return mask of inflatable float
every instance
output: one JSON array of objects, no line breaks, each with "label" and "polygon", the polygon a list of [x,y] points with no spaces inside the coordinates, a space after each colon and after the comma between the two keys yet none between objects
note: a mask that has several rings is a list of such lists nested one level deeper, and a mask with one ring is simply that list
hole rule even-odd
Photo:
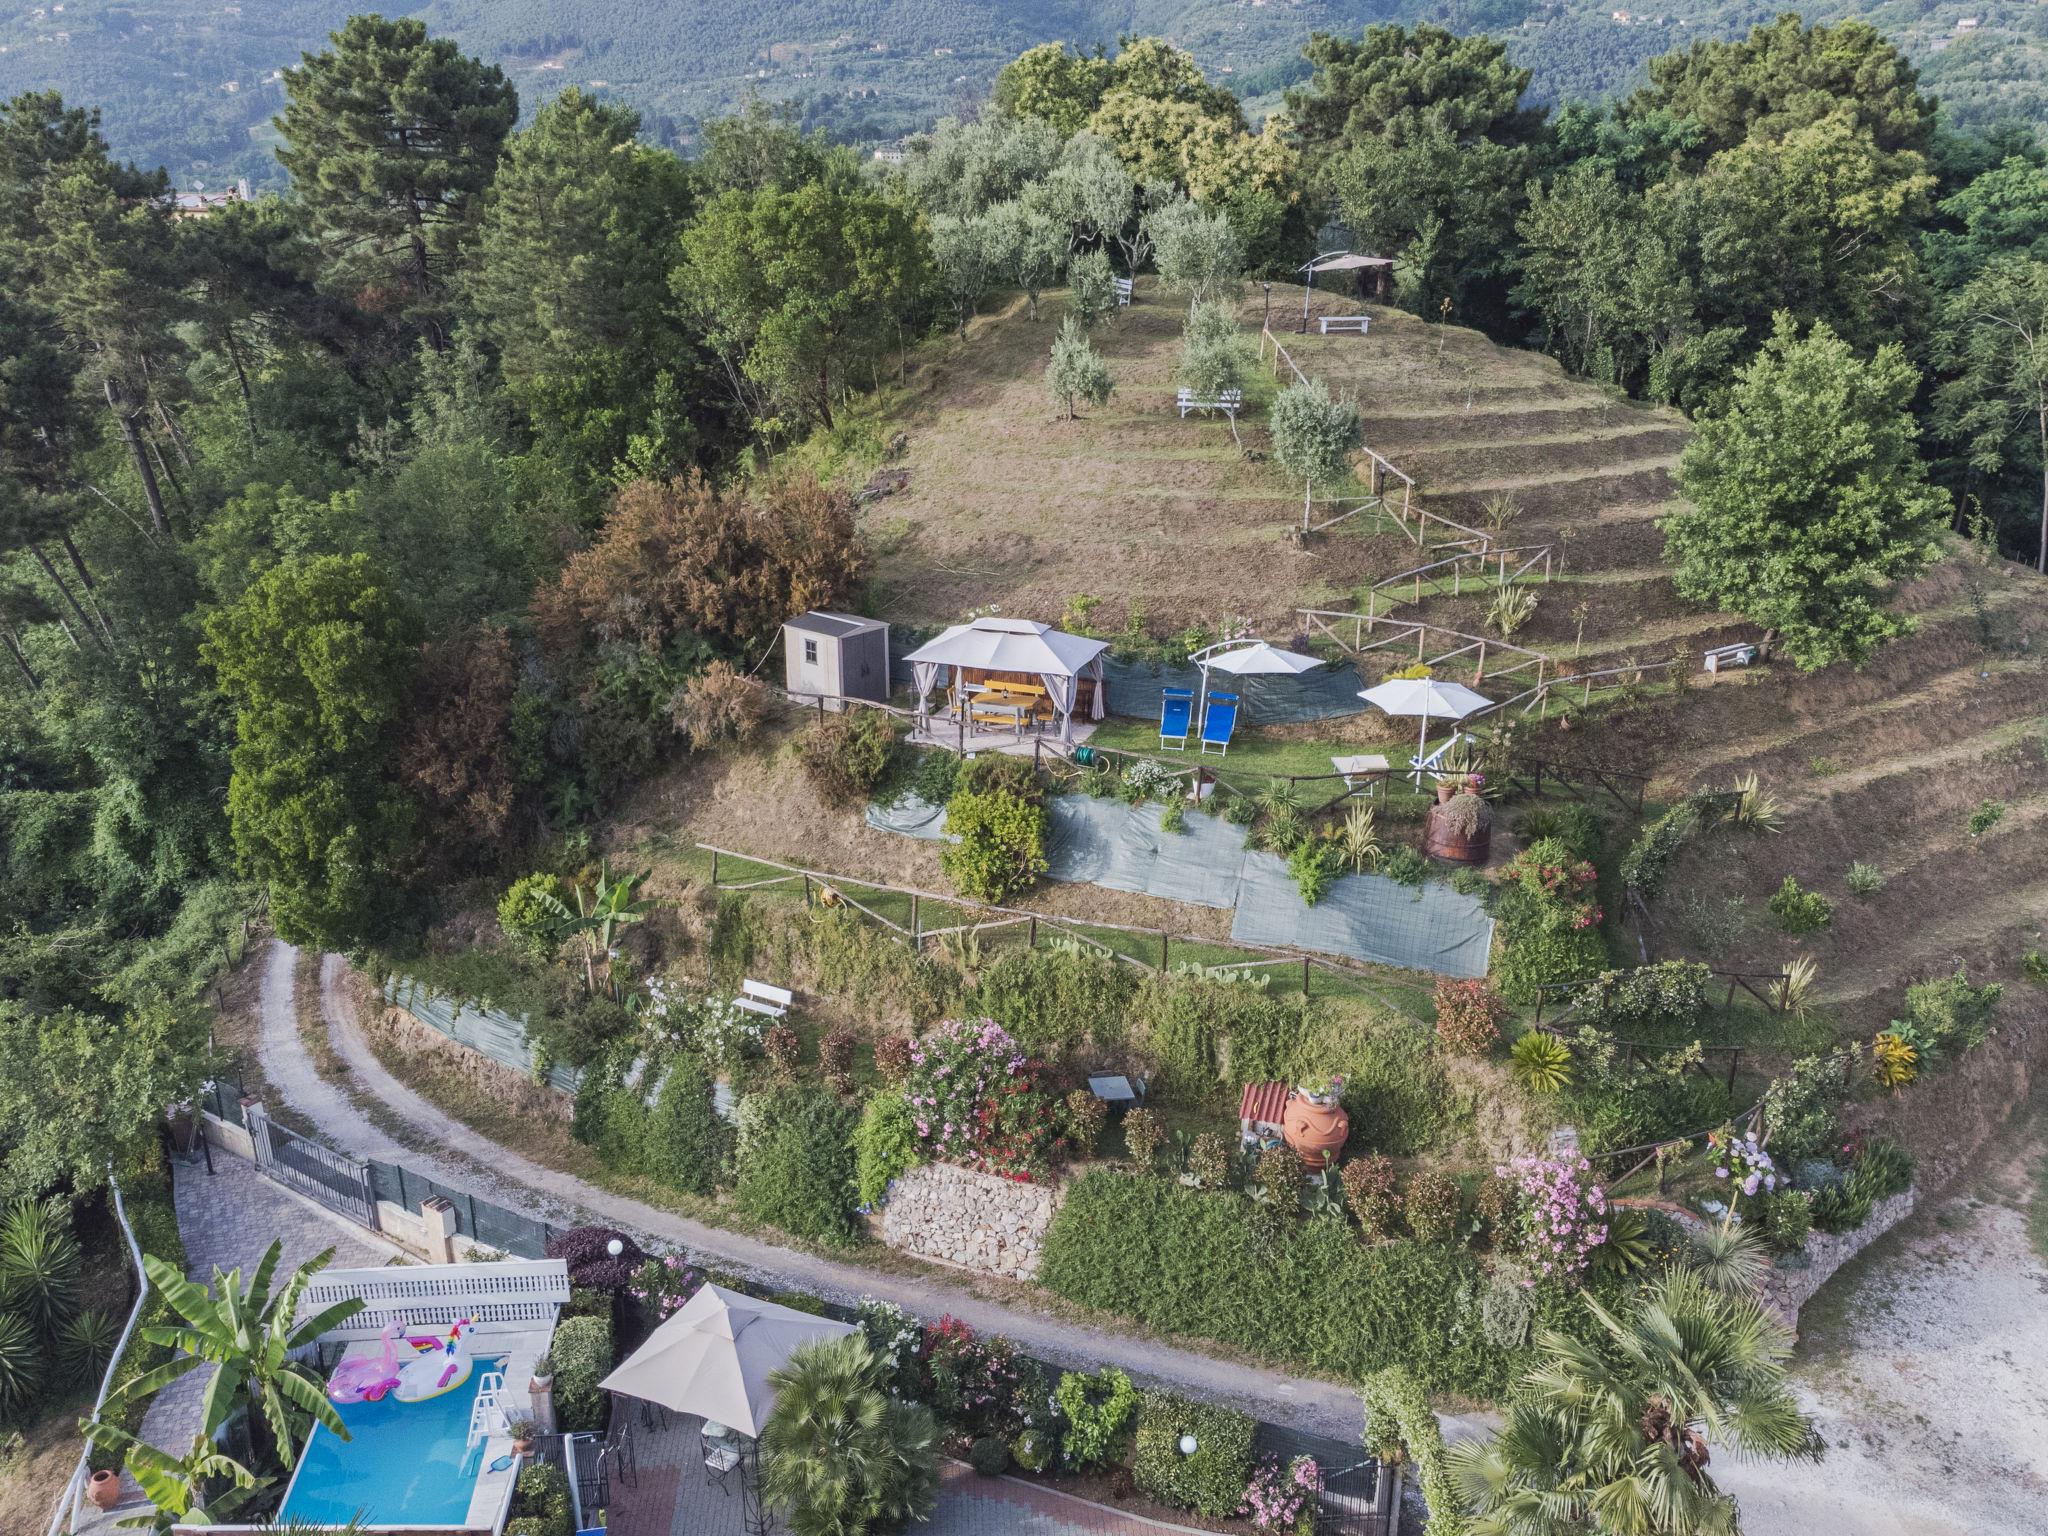
[{"label": "inflatable float", "polygon": [[[467,1337],[474,1320],[466,1318],[457,1321],[445,1337],[404,1335],[402,1321],[392,1320],[380,1333],[381,1349],[379,1355],[344,1361],[331,1373],[326,1394],[338,1405],[380,1401],[389,1394],[402,1402],[421,1402],[461,1387],[474,1370]],[[401,1341],[410,1353],[400,1354]]]}]

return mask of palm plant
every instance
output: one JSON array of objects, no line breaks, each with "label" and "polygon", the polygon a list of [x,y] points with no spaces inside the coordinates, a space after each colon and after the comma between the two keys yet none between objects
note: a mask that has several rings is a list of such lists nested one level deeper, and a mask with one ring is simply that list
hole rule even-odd
[{"label": "palm plant", "polygon": [[46,1202],[24,1199],[14,1202],[0,1226],[0,1305],[24,1317],[42,1341],[52,1341],[77,1309],[81,1253],[64,1215]]},{"label": "palm plant", "polygon": [[1542,1031],[1531,1029],[1516,1039],[1510,1049],[1509,1062],[1511,1073],[1530,1092],[1545,1096],[1560,1092],[1572,1082],[1572,1060],[1569,1047],[1561,1040]]},{"label": "palm plant", "polygon": [[782,1512],[793,1536],[857,1536],[877,1526],[894,1527],[929,1516],[934,1503],[937,1474],[935,1424],[929,1408],[892,1398],[885,1389],[878,1360],[862,1336],[855,1334],[800,1348],[770,1379],[777,1393],[776,1407],[762,1434],[762,1492],[767,1506]]},{"label": "palm plant", "polygon": [[216,1427],[227,1420],[229,1407],[245,1400],[252,1441],[268,1436],[255,1459],[281,1469],[293,1465],[307,1418],[346,1441],[350,1435],[313,1371],[291,1357],[364,1309],[359,1297],[340,1302],[297,1324],[293,1322],[303,1290],[334,1255],[332,1248],[296,1268],[279,1288],[271,1287],[283,1252],[281,1243],[273,1242],[244,1289],[239,1268],[224,1274],[216,1268],[211,1288],[186,1280],[174,1267],[153,1256],[144,1256],[144,1267],[151,1283],[185,1325],[142,1328],[144,1340],[175,1351],[175,1359],[129,1382],[119,1397],[147,1398],[203,1364],[216,1366],[205,1396],[207,1424]]},{"label": "palm plant", "polygon": [[1504,582],[1497,585],[1486,615],[1486,622],[1504,639],[1509,638],[1526,624],[1538,606],[1538,596],[1532,587]]},{"label": "palm plant", "polygon": [[1733,1295],[1755,1295],[1769,1267],[1764,1247],[1754,1235],[1725,1221],[1719,1225],[1692,1233],[1681,1263],[1713,1291]]},{"label": "palm plant", "polygon": [[1547,1329],[1538,1334],[1543,1361],[1530,1373],[1503,1429],[1491,1441],[1466,1443],[1451,1450],[1452,1470],[1471,1512],[1473,1536],[1573,1536],[1589,1530],[1680,1536],[1731,1536],[1736,1529],[1736,1501],[1720,1491],[1707,1470],[1713,1443],[1770,1459],[1818,1459],[1820,1442],[1785,1383],[1791,1339],[1753,1296],[1718,1293],[1692,1271],[1678,1269],[1643,1291],[1626,1318],[1614,1316],[1589,1295],[1582,1298],[1605,1336],[1590,1343]]}]

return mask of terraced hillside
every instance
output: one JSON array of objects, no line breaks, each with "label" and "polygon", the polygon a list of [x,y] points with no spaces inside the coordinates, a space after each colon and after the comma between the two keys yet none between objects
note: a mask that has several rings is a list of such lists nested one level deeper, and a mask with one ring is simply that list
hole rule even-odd
[{"label": "terraced hillside", "polygon": [[[1649,690],[1635,705],[1522,722],[1523,740],[1543,755],[1649,773],[1654,801],[1755,769],[1784,809],[1778,835],[1713,840],[1687,851],[1654,915],[1661,950],[1762,969],[1804,952],[1820,965],[1819,992],[1863,1035],[1906,981],[1957,965],[2015,983],[2015,1001],[2037,1011],[2045,990],[2022,981],[2019,962],[2048,923],[2048,696],[2048,582],[1966,546],[1898,597],[1920,625],[1864,668],[1803,675],[1783,663],[1709,678],[1699,670],[1703,646],[1756,635],[1752,627],[1682,600],[1662,563],[1657,517],[1671,506],[1686,422],[1565,377],[1553,361],[1395,312],[1375,310],[1369,337],[1282,336],[1302,369],[1359,398],[1370,445],[1417,479],[1421,505],[1473,524],[1503,495],[1518,507],[1500,542],[1554,548],[1554,576],[1518,641],[1545,651],[1568,672],[1684,656],[1685,690]],[[1179,309],[1142,291],[1140,303],[1099,343],[1118,379],[1111,404],[1075,423],[1059,420],[1038,379],[1060,304],[1030,322],[1020,301],[925,355],[875,425],[875,441],[903,431],[909,484],[867,514],[881,552],[877,610],[897,620],[950,621],[979,606],[1056,621],[1080,595],[1097,599],[1090,621],[1113,631],[1136,609],[1154,634],[1246,615],[1270,636],[1295,632],[1297,607],[1353,608],[1372,582],[1433,558],[1391,527],[1360,518],[1299,541],[1300,495],[1262,457],[1262,391],[1242,427],[1248,461],[1221,420],[1176,419],[1172,406]],[[1837,903],[1829,929],[1794,942],[1767,915],[1766,900],[1788,873]],[[1402,607],[1401,612],[1476,634],[1486,598],[1468,591]],[[1859,897],[1844,882],[1852,862],[1873,865],[1884,885]],[[1247,334],[1257,335],[1261,304],[1246,304]]]}]

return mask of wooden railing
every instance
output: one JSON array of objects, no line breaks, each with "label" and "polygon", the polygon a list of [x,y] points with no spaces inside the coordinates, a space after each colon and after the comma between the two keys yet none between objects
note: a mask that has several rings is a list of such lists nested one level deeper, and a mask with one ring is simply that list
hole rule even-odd
[{"label": "wooden railing", "polygon": [[1546,718],[1551,694],[1562,694],[1567,700],[1576,691],[1581,708],[1589,704],[1596,693],[1618,692],[1639,685],[1647,673],[1671,670],[1681,664],[1678,660],[1666,660],[1657,662],[1631,663],[1605,669],[1540,678],[1535,686],[1467,716],[1463,722],[1467,727],[1488,716],[1503,714],[1519,705],[1522,714],[1537,712],[1540,718]]},{"label": "wooden railing", "polygon": [[[1295,611],[1306,633],[1326,638],[1354,657],[1393,645],[1414,641],[1416,663],[1433,667],[1469,655],[1474,656],[1473,683],[1516,676],[1533,670],[1539,689],[1547,669],[1555,664],[1546,654],[1504,641],[1477,636],[1416,620],[1398,619],[1369,612],[1300,608]],[[1446,647],[1431,654],[1433,639]],[[1496,660],[1489,671],[1489,656]]]},{"label": "wooden railing", "polygon": [[[1403,600],[1418,604],[1424,595],[1461,595],[1467,573],[1493,587],[1509,585],[1539,570],[1538,580],[1547,583],[1552,579],[1555,550],[1551,544],[1463,550],[1441,559],[1382,578],[1367,591],[1367,615],[1391,610],[1394,603]],[[1387,609],[1379,608],[1384,595]]]},{"label": "wooden railing", "polygon": [[1505,789],[1534,799],[1545,793],[1546,780],[1550,788],[1576,796],[1597,791],[1611,796],[1621,808],[1637,814],[1641,813],[1650,776],[1636,771],[1581,764],[1564,764],[1515,755],[1505,775]]}]

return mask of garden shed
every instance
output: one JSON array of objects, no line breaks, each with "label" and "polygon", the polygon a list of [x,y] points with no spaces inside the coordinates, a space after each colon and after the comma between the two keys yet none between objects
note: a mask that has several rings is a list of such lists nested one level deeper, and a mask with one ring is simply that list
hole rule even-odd
[{"label": "garden shed", "polygon": [[912,666],[920,717],[929,716],[929,697],[945,669],[952,711],[968,711],[979,721],[988,710],[1015,707],[1020,699],[1028,717],[1054,722],[1062,738],[1070,738],[1073,719],[1101,720],[1108,711],[1102,664],[1108,643],[1063,632],[1039,622],[990,616],[949,628],[905,658]]},{"label": "garden shed", "polygon": [[882,621],[822,611],[807,611],[784,622],[785,688],[800,704],[822,701],[827,709],[843,710],[848,699],[887,703],[889,688],[888,625]]}]

